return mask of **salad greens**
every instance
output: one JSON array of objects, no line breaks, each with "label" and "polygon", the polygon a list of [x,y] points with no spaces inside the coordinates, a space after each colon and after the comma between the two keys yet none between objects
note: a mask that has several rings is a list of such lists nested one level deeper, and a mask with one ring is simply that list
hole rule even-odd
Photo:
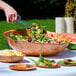
[{"label": "salad greens", "polygon": [[55,67],[59,67],[60,65],[53,60],[48,59],[44,58],[40,53],[40,55],[37,61],[33,60],[35,59],[29,59],[37,65],[42,66]]},{"label": "salad greens", "polygon": [[66,42],[65,38],[64,40],[57,39],[57,38],[53,36],[53,35],[52,33],[50,37],[48,37],[46,32],[48,32],[44,30],[46,26],[42,26],[42,25],[36,23],[32,23],[30,27],[26,28],[29,30],[30,29],[31,30],[29,34],[28,33],[28,37],[26,36],[18,35],[14,35],[10,34],[9,38],[11,38],[15,40],[23,41],[27,42],[40,43],[44,43],[55,44],[66,43]]},{"label": "salad greens", "polygon": [[76,61],[74,61],[70,59],[63,59],[65,60],[60,60],[58,63],[62,65],[66,65],[69,64],[67,65],[73,64],[71,65],[76,64]]},{"label": "salad greens", "polygon": [[62,60],[58,62],[59,64],[63,65],[64,64],[64,60]]},{"label": "salad greens", "polygon": [[35,65],[47,67],[60,67],[62,65],[69,65],[67,66],[71,65],[75,65],[74,66],[76,65],[76,61],[75,61],[71,59],[64,59],[57,62],[54,60],[47,59],[45,58],[40,54],[39,58],[37,59],[39,60],[35,60],[30,58],[31,61],[35,63]]}]

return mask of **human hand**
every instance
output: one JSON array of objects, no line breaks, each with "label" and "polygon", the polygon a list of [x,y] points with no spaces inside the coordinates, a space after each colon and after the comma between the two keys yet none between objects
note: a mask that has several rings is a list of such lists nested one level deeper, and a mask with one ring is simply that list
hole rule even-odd
[{"label": "human hand", "polygon": [[10,6],[8,7],[7,7],[4,9],[7,22],[9,23],[10,22],[17,22],[17,13],[15,9]]}]

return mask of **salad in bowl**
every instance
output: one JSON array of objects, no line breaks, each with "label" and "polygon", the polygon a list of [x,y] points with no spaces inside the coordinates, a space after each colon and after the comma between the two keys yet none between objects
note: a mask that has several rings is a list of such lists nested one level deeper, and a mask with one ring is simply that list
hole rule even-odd
[{"label": "salad in bowl", "polygon": [[11,30],[4,32],[4,36],[5,36],[8,42],[8,43],[13,49],[18,50],[22,52],[26,53],[26,55],[32,55],[36,56],[41,54],[44,55],[55,55],[63,51],[68,45],[71,40],[68,36],[64,36],[64,35],[58,33],[52,32],[45,30],[45,26],[42,26],[36,23],[32,23],[34,24],[30,24],[32,25],[26,29],[23,29]]}]

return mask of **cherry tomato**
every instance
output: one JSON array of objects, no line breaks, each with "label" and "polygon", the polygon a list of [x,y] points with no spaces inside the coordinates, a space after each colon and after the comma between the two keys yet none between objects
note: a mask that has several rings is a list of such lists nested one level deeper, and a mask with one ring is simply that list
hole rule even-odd
[{"label": "cherry tomato", "polygon": [[50,43],[50,41],[47,42]]},{"label": "cherry tomato", "polygon": [[61,65],[59,64],[52,64],[53,67],[59,67]]},{"label": "cherry tomato", "polygon": [[64,59],[64,61],[68,61],[68,59]]},{"label": "cherry tomato", "polygon": [[29,38],[26,39],[29,40]]},{"label": "cherry tomato", "polygon": [[51,37],[53,37],[53,34],[51,34]]},{"label": "cherry tomato", "polygon": [[60,42],[63,42],[64,40],[65,39],[61,39]]},{"label": "cherry tomato", "polygon": [[73,61],[70,59],[64,59],[64,61]]}]

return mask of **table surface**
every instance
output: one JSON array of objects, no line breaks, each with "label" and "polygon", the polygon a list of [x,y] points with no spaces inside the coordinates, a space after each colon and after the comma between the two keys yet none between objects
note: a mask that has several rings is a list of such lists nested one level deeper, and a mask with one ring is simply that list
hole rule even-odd
[{"label": "table surface", "polygon": [[[0,76],[18,76],[16,75],[21,76],[31,76],[29,75],[34,76],[76,76],[76,66],[69,67],[63,66],[62,66],[59,68],[54,69],[42,68],[36,67],[36,70],[26,71],[18,71],[12,70],[8,67],[13,64],[20,64],[18,63],[1,63],[0,61]],[[67,58],[74,59],[76,60],[76,50],[66,50],[61,53],[55,56],[44,57],[50,59],[55,59],[53,60],[59,61],[59,60]],[[39,58],[37,57],[31,56],[27,56],[23,58],[25,59],[21,62],[19,63],[22,64],[33,64],[34,66],[34,63],[30,62],[29,58],[32,58],[37,60]]]}]

